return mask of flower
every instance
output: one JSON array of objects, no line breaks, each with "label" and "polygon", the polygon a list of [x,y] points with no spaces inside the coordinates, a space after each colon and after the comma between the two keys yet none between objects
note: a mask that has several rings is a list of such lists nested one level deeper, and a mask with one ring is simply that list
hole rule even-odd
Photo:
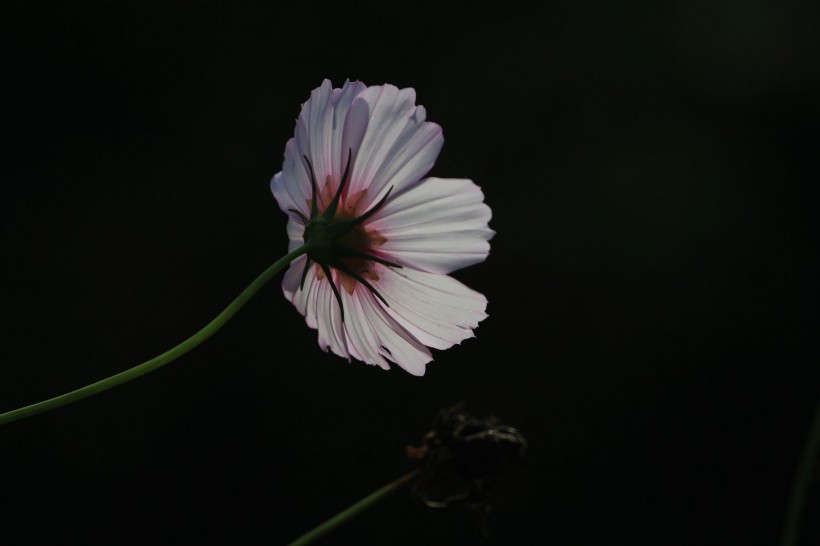
[{"label": "flower", "polygon": [[349,360],[353,358],[388,369],[388,359],[415,376],[424,374],[426,364],[432,360],[430,348],[446,349],[470,337],[480,321],[486,318],[486,297],[447,275],[452,271],[483,261],[489,252],[489,240],[495,233],[487,226],[492,214],[479,187],[468,179],[423,178],[433,165],[444,141],[439,125],[425,121],[425,108],[415,104],[415,91],[390,85],[370,86],[348,80],[340,90],[325,80],[302,106],[294,136],[286,144],[282,171],[273,176],[270,187],[281,209],[289,215],[287,227],[290,251],[309,243],[308,252],[292,262],[283,280],[283,293],[305,317],[307,324],[318,331],[319,346]]},{"label": "flower", "polygon": [[461,402],[449,408],[442,409],[435,418],[432,430],[425,434],[420,447],[407,446],[406,451],[409,458],[422,460],[423,466],[419,477],[413,486],[413,494],[430,508],[447,508],[458,505],[466,505],[481,515],[481,531],[487,536],[487,519],[494,505],[496,493],[502,481],[508,478],[513,466],[524,464],[527,448],[527,442],[523,434],[516,429],[502,423],[498,417],[476,418],[465,409],[465,404]]}]

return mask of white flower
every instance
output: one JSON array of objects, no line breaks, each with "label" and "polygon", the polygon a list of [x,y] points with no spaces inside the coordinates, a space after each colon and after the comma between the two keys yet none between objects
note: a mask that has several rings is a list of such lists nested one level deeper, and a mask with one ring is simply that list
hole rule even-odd
[{"label": "white flower", "polygon": [[445,349],[470,337],[485,315],[487,299],[446,274],[484,260],[489,252],[489,240],[495,233],[487,226],[492,214],[479,187],[468,179],[423,178],[433,165],[443,143],[441,127],[425,120],[425,108],[415,105],[415,91],[387,85],[367,87],[360,82],[346,82],[341,89],[334,89],[326,79],[303,106],[296,123],[295,137],[286,143],[283,169],[271,180],[271,189],[281,209],[289,215],[287,230],[292,251],[308,241],[312,249],[292,263],[283,280],[283,292],[318,333],[320,347],[348,359],[353,358],[388,369],[388,359],[415,375],[424,375],[425,365],[433,359],[429,348]]}]

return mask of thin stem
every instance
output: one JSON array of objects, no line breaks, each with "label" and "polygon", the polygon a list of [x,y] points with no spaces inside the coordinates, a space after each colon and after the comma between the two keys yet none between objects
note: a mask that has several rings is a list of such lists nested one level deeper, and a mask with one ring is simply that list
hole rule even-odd
[{"label": "thin stem", "polygon": [[303,546],[309,544],[357,515],[371,506],[382,500],[401,487],[415,478],[420,474],[421,470],[415,470],[399,478],[367,496],[336,515],[327,520],[303,535],[287,546]]},{"label": "thin stem", "polygon": [[820,446],[820,402],[818,402],[796,475],[792,487],[791,496],[787,512],[787,516],[781,541],[781,546],[795,546],[797,542],[800,523],[809,484],[813,475],[814,465],[818,458]]},{"label": "thin stem", "polygon": [[233,317],[247,302],[255,294],[285,266],[308,250],[308,245],[303,245],[277,261],[256,278],[252,283],[217,316],[199,331],[175,347],[143,363],[105,379],[56,397],[0,414],[0,425],[8,423],[57,408],[77,401],[112,388],[148,373],[178,358],[208,339]]}]

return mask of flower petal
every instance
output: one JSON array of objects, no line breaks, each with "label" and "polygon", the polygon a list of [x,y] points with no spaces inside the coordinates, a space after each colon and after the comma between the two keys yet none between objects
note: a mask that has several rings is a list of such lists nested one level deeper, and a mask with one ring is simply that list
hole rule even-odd
[{"label": "flower petal", "polygon": [[362,201],[358,214],[376,203],[389,188],[393,186],[393,195],[397,195],[415,185],[432,167],[444,141],[441,129],[437,124],[425,121],[425,108],[415,105],[415,91],[411,88],[400,90],[394,86],[386,85],[369,87],[356,98],[350,110],[359,112],[366,106],[369,118],[368,123],[355,157],[351,174],[349,193],[354,194],[366,190],[368,195]]},{"label": "flower petal", "polygon": [[488,226],[492,211],[484,202],[484,197],[480,188],[469,179],[450,179],[428,178],[411,190],[389,200],[367,223],[367,228],[375,231],[388,240],[378,247],[378,251],[400,264],[425,271],[445,274],[482,261],[487,257],[489,250],[489,240],[495,233]]},{"label": "flower petal", "polygon": [[[317,277],[315,267],[310,267],[305,280],[304,289],[300,290],[299,286],[305,261],[304,255],[293,262],[285,275],[283,286],[285,295],[305,317],[308,326],[318,330],[319,344],[324,351],[330,350],[336,354],[350,360],[351,356],[366,363],[389,369],[388,359],[414,375],[424,375],[425,364],[433,360],[430,350],[383,307],[373,295],[360,285],[351,293],[341,289],[341,294],[345,311],[345,321],[342,322],[338,304],[326,279]],[[338,272],[333,271],[334,281],[339,286]],[[437,339],[435,344],[442,346],[442,341]]]},{"label": "flower petal", "polygon": [[346,313],[345,328],[352,354],[364,362],[378,365],[384,369],[390,369],[385,357],[415,376],[424,375],[426,364],[433,359],[429,349],[406,330],[386,312],[381,303],[368,291],[359,286],[351,295],[343,291],[343,299]]},{"label": "flower petal", "polygon": [[348,349],[339,307],[328,281],[321,281],[316,294],[316,310],[318,322],[318,338],[319,344],[326,352],[329,348],[333,353],[350,361],[351,357]]},{"label": "flower petal", "polygon": [[347,336],[347,342],[352,354],[358,359],[368,364],[377,365],[386,370],[389,369],[389,365],[380,353],[380,344],[376,332],[370,323],[371,305],[363,306],[360,294],[349,294],[342,290],[342,297],[345,307],[346,318],[345,323],[345,332]]},{"label": "flower petal", "polygon": [[302,164],[297,159],[299,154],[296,150],[295,139],[291,138],[286,144],[285,151],[285,158],[282,171],[274,175],[270,184],[270,188],[281,210],[292,217],[296,215],[290,210],[297,210],[309,217],[307,202],[311,195],[311,189],[310,180]]},{"label": "flower petal", "polygon": [[302,256],[293,261],[283,279],[283,290],[286,296],[303,316],[310,327],[318,330],[319,344],[324,351],[332,350],[336,354],[350,360],[350,356],[345,339],[340,311],[329,284],[326,279],[319,279],[316,274],[315,265],[310,267],[305,278],[304,290],[299,288],[306,258]]},{"label": "flower petal", "polygon": [[417,271],[408,268],[398,269],[379,267],[378,289],[390,306],[384,310],[402,327],[414,337],[426,345],[438,349],[446,349],[468,338],[474,337],[473,331],[483,319],[488,316],[485,312],[487,301],[483,295],[467,287],[457,280],[449,276]]},{"label": "flower petal", "polygon": [[305,278],[304,288],[300,290],[300,284],[305,262],[307,258],[303,255],[293,261],[284,276],[283,281],[283,291],[287,299],[291,301],[300,313],[305,317],[306,321],[311,328],[317,328],[315,304],[311,305],[316,296],[315,292],[319,283],[313,267],[309,268],[308,273]]},{"label": "flower petal", "polygon": [[[328,193],[332,193],[339,182],[348,158],[348,149],[356,154],[364,131],[361,109],[351,113],[351,102],[367,88],[360,82],[346,81],[342,89],[333,89],[329,80],[324,80],[321,86],[313,91],[309,99],[304,103],[296,124],[295,137],[287,141],[283,170],[275,175],[271,182],[271,189],[282,210],[291,215],[290,208],[309,216],[308,202],[313,194],[304,155],[310,159],[317,181],[319,200]],[[334,186],[327,192],[323,191],[329,177]]]},{"label": "flower petal", "polygon": [[305,227],[301,220],[297,220],[292,217],[289,217],[286,229],[288,237],[289,237],[288,252],[291,252],[304,244],[304,240],[303,236]]}]

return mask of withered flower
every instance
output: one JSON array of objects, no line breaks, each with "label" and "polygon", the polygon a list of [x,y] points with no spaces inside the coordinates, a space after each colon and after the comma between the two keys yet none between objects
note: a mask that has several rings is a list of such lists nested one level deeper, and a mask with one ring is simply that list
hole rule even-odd
[{"label": "withered flower", "polygon": [[409,458],[423,459],[423,468],[412,489],[413,494],[430,508],[446,508],[457,505],[466,505],[480,514],[482,532],[486,533],[486,520],[493,507],[494,495],[500,480],[509,466],[523,463],[527,447],[527,443],[523,435],[514,428],[504,424],[495,416],[476,418],[464,409],[464,403],[459,403],[449,408],[441,410],[435,418],[432,429],[424,436],[421,447],[408,446],[406,450]]}]

